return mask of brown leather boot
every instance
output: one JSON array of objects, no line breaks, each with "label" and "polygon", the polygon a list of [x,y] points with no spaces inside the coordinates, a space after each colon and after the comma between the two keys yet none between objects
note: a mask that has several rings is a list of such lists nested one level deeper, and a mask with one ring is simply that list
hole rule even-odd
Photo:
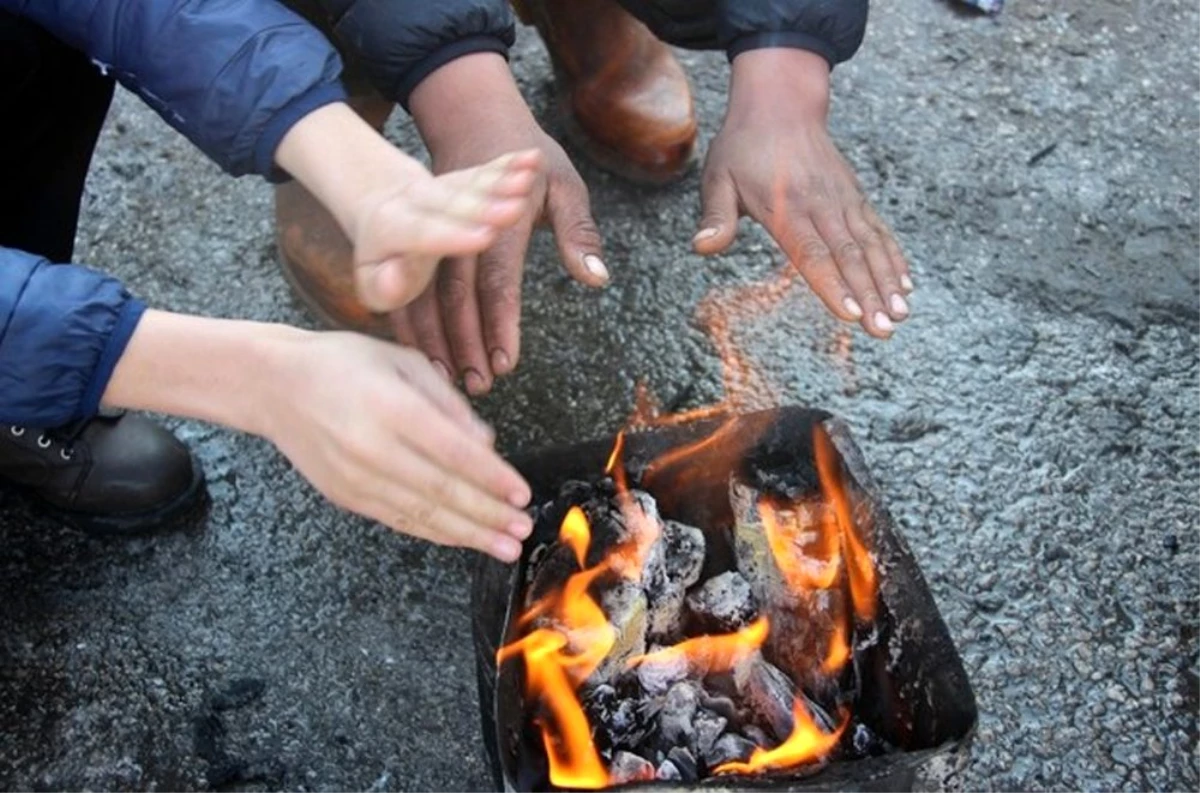
[{"label": "brown leather boot", "polygon": [[[275,187],[275,214],[279,259],[283,274],[293,292],[322,324],[332,329],[351,330],[390,339],[394,337],[386,316],[370,312],[359,302],[354,284],[352,246],[333,217],[316,198],[297,182],[293,181]],[[378,131],[382,129],[393,108],[394,104],[377,96],[352,97],[349,104]]]},{"label": "brown leather boot", "polygon": [[635,183],[664,184],[680,178],[694,162],[697,127],[688,77],[668,47],[614,0],[513,0],[513,6],[524,23],[535,25],[547,47],[556,73],[560,108],[569,140],[597,164]]}]

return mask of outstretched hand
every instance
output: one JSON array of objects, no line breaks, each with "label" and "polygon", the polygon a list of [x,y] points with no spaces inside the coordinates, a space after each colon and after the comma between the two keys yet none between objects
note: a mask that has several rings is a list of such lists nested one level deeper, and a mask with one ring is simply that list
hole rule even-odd
[{"label": "outstretched hand", "polygon": [[542,168],[530,192],[523,217],[497,235],[494,242],[479,255],[460,255],[444,262],[435,279],[412,303],[392,313],[398,341],[422,349],[450,380],[461,379],[468,393],[478,396],[490,390],[496,378],[514,370],[520,355],[521,288],[525,256],[534,227],[544,222],[552,229],[564,269],[577,281],[596,288],[608,282],[599,233],[591,213],[587,188],[560,145],[543,131],[526,106],[503,59],[487,52],[456,59],[427,77],[412,94],[409,108],[433,156],[435,173],[469,167],[512,149],[540,151]]},{"label": "outstretched hand", "polygon": [[735,58],[729,107],[723,126],[709,148],[702,185],[702,219],[693,243],[697,252],[708,256],[726,250],[735,238],[739,215],[744,213],[763,225],[829,310],[844,321],[860,322],[867,333],[886,339],[911,311],[905,296],[913,290],[908,264],[893,236],[861,190],[855,175],[827,132],[828,66],[819,55],[795,49],[766,49],[744,52]]}]

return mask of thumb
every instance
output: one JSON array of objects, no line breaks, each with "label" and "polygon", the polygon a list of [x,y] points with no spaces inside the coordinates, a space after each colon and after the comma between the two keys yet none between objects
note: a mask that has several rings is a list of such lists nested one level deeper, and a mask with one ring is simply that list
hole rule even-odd
[{"label": "thumb", "polygon": [[355,267],[355,286],[361,303],[374,313],[385,313],[402,307],[417,297],[429,283],[436,268],[437,258],[410,256],[387,259],[379,263],[360,264]]},{"label": "thumb", "polygon": [[737,190],[731,178],[726,174],[712,175],[706,174],[701,189],[702,217],[699,230],[693,239],[693,245],[696,252],[702,255],[713,255],[725,251],[733,242],[737,232],[739,215]]},{"label": "thumb", "polygon": [[576,280],[591,287],[603,286],[609,282],[609,272],[603,260],[603,250],[599,231],[591,212],[588,191],[581,178],[577,177],[569,183],[563,184],[558,180],[551,180],[547,196],[547,213],[565,270]]}]

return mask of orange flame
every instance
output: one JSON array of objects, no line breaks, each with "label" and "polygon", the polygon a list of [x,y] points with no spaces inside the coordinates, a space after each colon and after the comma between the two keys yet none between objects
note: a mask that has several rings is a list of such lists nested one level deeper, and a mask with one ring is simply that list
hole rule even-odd
[{"label": "orange flame", "polygon": [[839,619],[835,622],[835,626],[828,643],[825,658],[822,663],[822,671],[828,675],[833,675],[840,671],[851,657],[851,650],[848,643],[846,633],[846,627],[843,621]]},{"label": "orange flame", "polygon": [[715,775],[728,773],[749,774],[766,771],[787,769],[822,758],[835,748],[848,722],[848,718],[843,714],[842,722],[833,733],[824,733],[810,715],[802,700],[799,696],[793,704],[794,728],[788,739],[774,749],[756,748],[746,762],[731,762],[720,765],[714,771]]},{"label": "orange flame", "polygon": [[766,640],[769,629],[769,623],[766,617],[760,617],[736,633],[691,638],[672,646],[654,652],[632,657],[626,662],[629,669],[642,664],[673,665],[685,660],[689,669],[705,674],[716,673],[731,670],[741,661],[760,648]]},{"label": "orange flame", "polygon": [[836,514],[843,555],[846,562],[850,592],[856,615],[865,622],[874,618],[877,598],[877,577],[873,560],[859,536],[851,505],[842,476],[841,459],[832,441],[821,425],[816,424],[813,433],[814,453],[823,495],[833,506]]},{"label": "orange flame", "polygon": [[841,567],[841,557],[838,551],[837,523],[819,519],[815,522],[804,522],[808,512],[797,510],[786,512],[764,497],[757,506],[767,540],[776,564],[790,589],[797,592],[831,588],[836,584]]},{"label": "orange flame", "polygon": [[[607,786],[611,781],[592,740],[590,726],[575,691],[607,656],[616,640],[616,633],[600,606],[588,592],[595,579],[610,569],[608,560],[573,575],[560,590],[549,593],[522,616],[522,624],[531,621],[534,615],[543,616],[552,627],[541,627],[497,650],[498,665],[519,654],[525,659],[527,693],[531,700],[542,702],[548,713],[541,721],[543,740],[550,767],[550,782],[559,787],[595,789]],[[567,514],[560,529],[560,539],[571,547],[582,566],[590,539],[590,526],[582,509],[574,506]]]}]

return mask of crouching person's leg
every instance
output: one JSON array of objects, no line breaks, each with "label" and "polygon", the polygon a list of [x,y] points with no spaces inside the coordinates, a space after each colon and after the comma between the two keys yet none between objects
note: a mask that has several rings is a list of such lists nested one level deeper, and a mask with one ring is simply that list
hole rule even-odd
[{"label": "crouching person's leg", "polygon": [[[0,11],[0,105],[14,122],[0,125],[0,245],[57,262],[70,262],[83,186],[95,142],[111,99],[114,84],[80,53],[65,46],[31,24]],[[58,427],[31,427],[0,423],[0,483],[22,489],[75,527],[96,533],[132,533],[168,525],[200,503],[203,490],[200,469],[186,448],[172,434],[144,417],[116,412]],[[5,332],[5,344],[18,349],[28,341],[28,355],[52,355],[11,326]]]},{"label": "crouching person's leg", "polygon": [[688,77],[669,48],[615,0],[513,0],[514,7],[524,23],[535,25],[548,50],[555,70],[559,101],[566,132],[574,145],[600,166],[636,183],[665,184],[680,178],[694,162],[697,125]]}]

